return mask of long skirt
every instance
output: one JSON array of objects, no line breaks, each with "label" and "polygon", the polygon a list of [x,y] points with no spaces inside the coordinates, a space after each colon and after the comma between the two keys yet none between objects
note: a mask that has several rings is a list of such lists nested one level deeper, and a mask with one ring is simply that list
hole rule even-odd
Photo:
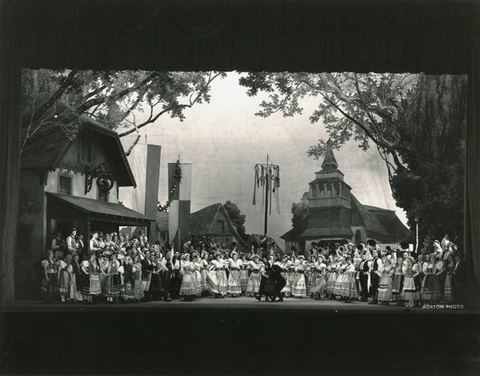
[{"label": "long skirt", "polygon": [[281,292],[284,296],[288,296],[287,297],[291,295],[291,286],[290,282],[289,273],[285,272],[281,273],[284,278],[286,282],[286,283]]},{"label": "long skirt", "polygon": [[240,271],[238,270],[231,270],[231,271],[228,278],[228,282],[227,293],[232,294],[241,294],[242,291],[240,283]]},{"label": "long skirt", "polygon": [[63,295],[67,295],[69,293],[70,283],[70,274],[67,270],[63,269],[59,272],[58,279],[58,289],[59,293]]},{"label": "long skirt", "polygon": [[197,290],[194,272],[190,271],[189,271],[184,272],[184,273],[181,285],[180,292],[180,296],[192,296],[196,295],[197,291]]},{"label": "long skirt", "polygon": [[339,274],[335,282],[333,289],[333,294],[342,296],[344,291],[346,290],[346,283],[348,278],[348,274],[346,273],[343,273]]},{"label": "long skirt", "polygon": [[247,291],[248,283],[249,280],[248,275],[248,271],[245,269],[241,269],[240,272],[240,284],[241,290],[243,293]]},{"label": "long skirt", "polygon": [[415,283],[415,279],[414,278],[410,276],[406,276],[404,280],[403,290],[403,294],[404,300],[411,301],[420,300],[421,296],[420,295],[420,291]]},{"label": "long skirt", "polygon": [[106,276],[104,281],[105,291],[105,295],[109,297],[119,296],[120,292],[121,284],[121,279],[119,274],[112,274],[107,276]]},{"label": "long skirt", "polygon": [[392,282],[392,288],[393,300],[396,301],[403,300],[401,294],[403,290],[404,279],[404,275],[402,274],[394,274],[394,276]]},{"label": "long skirt", "polygon": [[207,269],[203,269],[200,271],[201,275],[201,284],[202,292],[208,291],[209,289],[207,281],[208,279],[208,271]]},{"label": "long skirt", "polygon": [[338,273],[335,271],[329,271],[327,272],[326,281],[326,293],[329,294],[335,294],[335,287],[338,276]]},{"label": "long skirt", "polygon": [[313,272],[307,272],[309,273],[305,273],[306,285],[307,292],[307,296],[313,293],[311,290],[312,290],[312,280]]},{"label": "long skirt", "polygon": [[358,294],[356,286],[355,273],[344,273],[345,276],[342,283],[341,288],[339,295],[350,298],[356,298]]},{"label": "long skirt", "polygon": [[209,290],[212,294],[217,295],[222,294],[222,295],[226,294],[227,288],[227,281],[226,274],[224,270],[216,270],[208,272],[207,277],[207,282]]},{"label": "long skirt", "polygon": [[273,296],[273,295],[275,291],[275,281],[273,278],[267,277],[262,277],[259,291],[260,295]]},{"label": "long skirt", "polygon": [[134,288],[135,282],[132,286],[132,282],[130,280],[125,282],[122,295],[125,300],[127,301],[131,301],[136,299]]},{"label": "long skirt", "polygon": [[325,278],[322,274],[318,272],[315,272],[311,274],[312,286],[310,292],[316,294],[318,293],[322,295],[324,291],[326,286],[326,282]]},{"label": "long skirt", "polygon": [[378,289],[378,300],[384,302],[389,302],[393,301],[392,286],[392,280],[391,276],[387,275],[382,275],[380,279],[380,281]]},{"label": "long skirt", "polygon": [[91,273],[89,274],[90,284],[90,295],[100,295],[102,291],[101,292],[101,288],[100,277],[98,273]]},{"label": "long skirt", "polygon": [[143,288],[141,274],[140,272],[136,272],[135,274],[134,283],[133,289],[135,297],[136,300],[140,300],[144,297],[144,293]]},{"label": "long skirt", "polygon": [[68,297],[70,299],[76,301],[81,301],[83,300],[80,291],[77,286],[76,279],[76,274],[74,273],[70,273],[70,277],[71,281],[70,286]]},{"label": "long skirt", "polygon": [[251,272],[247,287],[247,293],[249,293],[253,294],[258,293],[260,288],[261,276],[259,272]]},{"label": "long skirt", "polygon": [[202,287],[202,275],[200,271],[198,270],[196,270],[193,272],[194,276],[194,281],[195,285],[196,293],[197,296],[201,296],[203,290]]},{"label": "long skirt", "polygon": [[82,300],[87,300],[87,299],[90,294],[90,282],[89,275],[81,270],[80,269],[79,273],[76,278],[77,286],[79,291],[82,295]]},{"label": "long skirt", "polygon": [[306,286],[305,275],[302,273],[294,273],[296,274],[293,286],[292,287],[292,295],[295,297],[299,297],[299,298],[308,296],[307,295],[307,291]]},{"label": "long skirt", "polygon": [[422,300],[427,301],[438,301],[442,295],[441,287],[440,282],[437,275],[431,274],[426,274],[423,282],[421,292]]},{"label": "long skirt", "polygon": [[48,281],[44,274],[42,281],[42,294],[44,298],[45,301],[49,301],[53,300],[55,296],[58,292],[57,281],[57,275],[54,273],[49,273],[48,276]]},{"label": "long skirt", "polygon": [[163,288],[161,276],[157,273],[153,273],[151,276],[150,292],[151,292],[153,298],[156,299],[160,298],[161,295],[164,290]]},{"label": "long skirt", "polygon": [[445,281],[444,294],[444,298],[445,302],[450,303],[451,303],[455,301],[455,295],[454,284],[452,283],[453,275],[451,274],[447,274],[446,277]]}]

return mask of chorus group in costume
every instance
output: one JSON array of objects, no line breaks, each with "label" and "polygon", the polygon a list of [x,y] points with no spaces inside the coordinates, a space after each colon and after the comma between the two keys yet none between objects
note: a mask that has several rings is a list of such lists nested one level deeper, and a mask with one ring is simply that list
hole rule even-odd
[{"label": "chorus group in costume", "polygon": [[274,248],[240,249],[235,242],[227,247],[205,239],[198,241],[193,238],[179,250],[150,243],[143,232],[132,238],[115,233],[111,234],[93,233],[88,253],[80,242],[74,228],[65,240],[58,233],[41,264],[42,268],[42,292],[46,302],[81,302],[89,304],[101,302],[115,303],[163,300],[167,302],[178,299],[189,301],[205,297],[226,298],[248,297],[261,301],[280,302],[287,298],[293,299],[338,300],[346,303],[361,302],[384,305],[394,304],[410,307],[419,307],[424,303],[447,302],[463,302],[466,276],[463,254],[446,235],[442,241],[434,241],[430,249],[416,255],[401,249],[382,248],[372,240],[366,243],[324,246],[313,242],[304,255],[300,255],[294,250],[289,254],[276,254]]}]

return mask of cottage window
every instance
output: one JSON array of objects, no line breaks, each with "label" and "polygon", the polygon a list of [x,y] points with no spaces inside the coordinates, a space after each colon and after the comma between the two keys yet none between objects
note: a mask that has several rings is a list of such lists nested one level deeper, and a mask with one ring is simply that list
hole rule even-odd
[{"label": "cottage window", "polygon": [[86,138],[82,138],[80,142],[80,155],[79,157],[80,161],[85,162],[91,163],[92,161],[92,141]]},{"label": "cottage window", "polygon": [[72,193],[72,179],[70,176],[60,175],[59,180],[59,188],[58,193],[67,195],[71,195]]}]

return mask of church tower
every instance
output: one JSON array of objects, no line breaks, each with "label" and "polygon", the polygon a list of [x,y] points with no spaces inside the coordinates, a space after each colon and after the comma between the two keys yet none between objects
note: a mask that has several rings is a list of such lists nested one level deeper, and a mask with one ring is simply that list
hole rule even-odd
[{"label": "church tower", "polygon": [[309,183],[308,204],[308,208],[329,207],[342,207],[350,209],[351,207],[351,188],[344,180],[344,175],[338,168],[338,164],[331,148],[327,152],[321,167],[323,168],[316,173],[316,179]]}]

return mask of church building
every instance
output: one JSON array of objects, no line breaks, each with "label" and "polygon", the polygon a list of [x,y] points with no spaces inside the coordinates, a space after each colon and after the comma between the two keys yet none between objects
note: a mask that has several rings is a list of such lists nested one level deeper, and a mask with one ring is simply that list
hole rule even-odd
[{"label": "church building", "polygon": [[322,169],[316,173],[315,179],[309,183],[309,191],[304,194],[302,202],[305,208],[299,221],[295,221],[293,228],[280,237],[285,240],[287,253],[294,246],[301,254],[314,242],[326,245],[337,243],[344,244],[350,242],[357,244],[368,239],[373,239],[380,244],[397,245],[409,237],[410,231],[399,219],[393,210],[385,209],[361,204],[357,198],[351,193],[352,187],[344,181],[344,174],[338,169],[338,165],[332,150],[328,150],[322,165]]}]

